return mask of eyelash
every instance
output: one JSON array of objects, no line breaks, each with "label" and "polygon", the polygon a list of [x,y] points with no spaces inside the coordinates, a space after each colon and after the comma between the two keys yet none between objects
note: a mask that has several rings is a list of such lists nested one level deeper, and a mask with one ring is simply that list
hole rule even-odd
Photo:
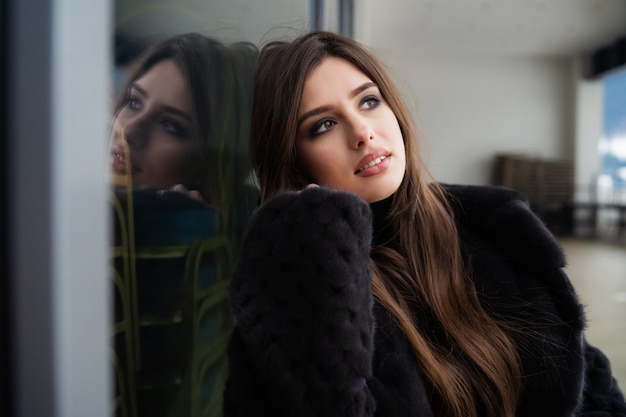
[{"label": "eyelash", "polygon": [[[317,122],[311,127],[310,132],[310,136],[313,137],[320,135],[324,133],[338,123],[332,119],[326,118]],[[358,106],[361,107],[368,103],[374,103],[370,107],[366,107],[365,110],[372,110],[378,107],[382,100],[376,96],[371,95],[363,98]],[[332,126],[327,126],[325,130],[320,132],[320,129],[324,127],[328,123],[332,123]]]},{"label": "eyelash", "polygon": [[373,102],[375,103],[374,106],[368,108],[368,110],[370,110],[376,108],[380,104],[382,100],[376,96],[370,95],[372,96],[368,96],[363,99],[360,104],[362,105],[368,102],[374,101]]},{"label": "eyelash", "polygon": [[[165,118],[160,121],[161,126],[169,133],[176,136],[183,136],[184,134],[184,130],[181,124],[177,122],[167,118]],[[166,127],[167,124],[171,125],[170,128]]]},{"label": "eyelash", "polygon": [[[330,119],[326,118],[328,119],[323,119],[317,122],[311,127],[310,131],[310,135],[314,137],[324,133],[337,124],[334,120]],[[327,123],[332,123],[332,126],[326,127],[325,131],[320,131],[320,129],[324,127]]]},{"label": "eyelash", "polygon": [[[180,137],[184,136],[185,132],[184,128],[181,124],[176,121],[169,118],[163,118],[158,122],[164,130],[168,133],[174,136]],[[125,99],[124,106],[131,111],[137,111],[141,110],[142,106],[142,100],[135,95],[129,92]]]},{"label": "eyelash", "polygon": [[125,99],[125,103],[124,106],[127,107],[132,110],[137,110],[140,108],[136,106],[141,104],[141,100],[136,96],[130,93],[129,93]]}]

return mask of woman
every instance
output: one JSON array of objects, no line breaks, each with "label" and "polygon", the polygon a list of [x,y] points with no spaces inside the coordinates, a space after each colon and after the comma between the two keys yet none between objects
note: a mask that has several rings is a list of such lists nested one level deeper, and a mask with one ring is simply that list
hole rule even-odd
[{"label": "woman", "polygon": [[519,416],[626,416],[626,405],[603,354],[585,342],[583,311],[562,269],[564,257],[556,242],[517,193],[499,188],[447,186],[431,181],[418,153],[416,133],[399,93],[376,59],[354,41],[332,33],[314,31],[291,42],[272,42],[261,51],[257,64],[251,130],[251,157],[260,181],[262,205],[250,221],[232,283],[231,297],[237,322],[229,347],[230,374],[225,393],[225,416]]},{"label": "woman", "polygon": [[116,107],[111,150],[111,169],[114,176],[129,179],[133,187],[150,186],[162,191],[169,190],[180,191],[218,207],[226,213],[236,204],[237,191],[241,189],[248,172],[248,153],[249,113],[251,105],[253,72],[257,51],[252,44],[240,43],[227,47],[217,41],[199,34],[191,33],[171,37],[150,47],[131,66]]}]

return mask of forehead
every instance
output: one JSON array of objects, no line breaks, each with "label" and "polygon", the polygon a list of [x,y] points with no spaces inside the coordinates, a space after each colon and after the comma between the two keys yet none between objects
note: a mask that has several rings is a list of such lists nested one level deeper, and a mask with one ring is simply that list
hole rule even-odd
[{"label": "forehead", "polygon": [[147,96],[156,100],[163,101],[167,104],[186,110],[190,108],[190,99],[185,79],[175,62],[169,58],[158,62],[153,66],[139,78],[134,83],[144,90]]},{"label": "forehead", "polygon": [[317,104],[315,102],[328,100],[334,98],[349,96],[352,91],[359,86],[372,80],[367,76],[353,64],[342,58],[332,56],[326,58],[315,68],[311,72],[305,81],[302,100],[302,105],[310,106]]}]

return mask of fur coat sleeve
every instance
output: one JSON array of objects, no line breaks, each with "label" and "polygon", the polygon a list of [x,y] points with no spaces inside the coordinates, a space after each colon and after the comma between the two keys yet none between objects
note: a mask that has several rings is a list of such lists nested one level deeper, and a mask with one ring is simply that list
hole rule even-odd
[{"label": "fur coat sleeve", "polygon": [[297,417],[320,416],[364,417],[373,415],[374,402],[365,380],[371,376],[374,324],[369,263],[372,230],[370,207],[355,195],[316,187],[306,189],[299,193],[286,193],[275,197],[263,205],[252,218],[245,236],[231,286],[231,299],[237,323],[229,345],[229,360],[230,372],[224,395],[224,415],[228,417],[273,416]]},{"label": "fur coat sleeve", "polygon": [[543,416],[626,417],[626,405],[624,397],[612,375],[609,361],[602,352],[587,342],[584,337],[585,319],[583,309],[569,280],[562,269],[566,263],[565,255],[553,236],[530,209],[524,197],[519,193],[499,187],[448,186],[456,213],[462,240],[468,252],[473,275],[484,308],[494,316],[513,325],[518,331],[514,337],[520,351],[524,377],[518,415],[537,417]]}]

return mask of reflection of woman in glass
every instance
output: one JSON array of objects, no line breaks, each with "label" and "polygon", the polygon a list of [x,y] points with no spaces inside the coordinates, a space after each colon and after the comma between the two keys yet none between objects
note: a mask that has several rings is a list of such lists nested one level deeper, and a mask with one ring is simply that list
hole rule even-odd
[{"label": "reflection of woman in glass", "polygon": [[[125,256],[116,258],[116,272],[130,276],[134,286],[132,291],[120,290],[116,295],[116,318],[127,315],[130,302],[137,313],[126,319],[136,324],[135,344],[129,347],[116,340],[116,352],[122,358],[138,358],[136,373],[129,364],[125,376],[138,381],[136,406],[140,417],[191,415],[190,408],[203,408],[211,397],[220,398],[225,362],[223,349],[214,347],[231,331],[232,319],[228,307],[226,288],[231,267],[229,254],[236,246],[241,223],[245,221],[249,203],[240,198],[249,169],[247,154],[254,64],[257,50],[252,44],[243,43],[227,46],[198,34],[183,34],[166,39],[147,49],[131,66],[117,105],[111,136],[110,167],[115,194],[114,206],[126,208],[115,212],[115,243]],[[212,354],[210,360],[198,359],[199,349]],[[207,362],[211,364],[211,372],[198,373]],[[124,259],[131,259],[132,266],[127,268]]]},{"label": "reflection of woman in glass", "polygon": [[116,107],[111,150],[111,168],[113,174],[132,176],[132,186],[151,186],[163,190],[190,191],[191,195],[221,207],[227,194],[234,194],[234,184],[240,184],[247,173],[246,161],[252,74],[257,49],[245,42],[227,47],[212,39],[196,34],[186,34],[173,37],[148,48],[131,67]]},{"label": "reflection of woman in glass", "polygon": [[449,186],[430,181],[419,153],[417,136],[402,98],[381,64],[358,43],[333,33],[315,32],[289,42],[273,42],[261,50],[257,64],[251,135],[251,155],[261,188],[262,204],[249,223],[231,286],[231,297],[237,322],[229,348],[230,372],[225,394],[225,416],[459,417],[584,416],[626,416],[626,404],[604,355],[584,341],[584,313],[563,270],[564,258],[560,247],[519,194],[496,187]]},{"label": "reflection of woman in glass", "polygon": [[[186,185],[191,188],[198,177],[197,173],[190,172],[189,165],[195,165],[193,160],[197,153],[193,139],[190,99],[182,74],[173,60],[167,59],[156,64],[142,76],[131,84],[125,96],[123,104],[115,116],[120,128],[115,130],[114,141],[111,152],[111,166],[114,172],[122,175],[127,174],[126,158],[129,158],[133,185],[152,185],[162,189],[168,189],[177,184]],[[129,156],[122,142],[125,138],[128,145]]]}]

